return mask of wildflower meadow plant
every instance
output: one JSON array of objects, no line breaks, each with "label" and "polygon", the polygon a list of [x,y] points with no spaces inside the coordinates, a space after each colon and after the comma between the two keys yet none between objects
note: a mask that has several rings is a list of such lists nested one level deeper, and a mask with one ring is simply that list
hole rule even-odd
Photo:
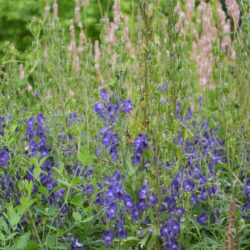
[{"label": "wildflower meadow plant", "polygon": [[[248,35],[250,28],[248,15],[250,6],[247,1],[227,1],[223,4],[212,1],[135,1],[130,5],[124,1],[107,1],[113,15],[109,17],[99,0],[98,4],[102,17],[98,26],[102,30],[97,41],[87,39],[86,18],[91,1],[74,1],[73,13],[75,18],[64,23],[60,17],[60,1],[55,0],[52,7],[48,3],[43,17],[33,19],[29,26],[34,38],[32,50],[19,53],[13,46],[9,46],[0,64],[1,97],[0,134],[0,249],[7,249],[164,249],[168,250],[189,249],[248,249],[250,245],[249,234],[250,221],[249,128],[249,41]],[[134,15],[126,17],[127,9]]]}]

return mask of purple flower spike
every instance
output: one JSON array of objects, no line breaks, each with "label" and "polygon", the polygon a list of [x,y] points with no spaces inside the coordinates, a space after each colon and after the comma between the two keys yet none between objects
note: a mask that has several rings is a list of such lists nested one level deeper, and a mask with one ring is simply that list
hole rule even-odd
[{"label": "purple flower spike", "polygon": [[121,225],[118,230],[118,238],[122,240],[127,238],[127,232],[124,228],[123,225]]},{"label": "purple flower spike", "polygon": [[103,241],[104,240],[107,247],[111,246],[114,234],[113,232],[114,231],[108,230],[104,233],[103,237]]},{"label": "purple flower spike", "polygon": [[77,238],[73,237],[71,237],[71,250],[81,249],[83,246],[83,244],[79,243]]},{"label": "purple flower spike", "polygon": [[94,186],[91,184],[92,185],[88,185],[86,188],[86,190],[87,194],[92,195],[94,192]]},{"label": "purple flower spike", "polygon": [[0,167],[4,166],[4,165],[8,164],[9,160],[9,152],[7,148],[5,148],[0,154]]},{"label": "purple flower spike", "polygon": [[179,250],[180,249],[178,243],[177,244],[176,240],[172,239],[168,240],[167,239],[166,245],[164,249],[165,250]]},{"label": "purple flower spike", "polygon": [[100,92],[101,97],[105,102],[108,98],[108,97],[107,93],[105,89],[101,89]]},{"label": "purple flower spike", "polygon": [[189,179],[185,179],[183,182],[183,188],[185,192],[189,192],[193,190],[195,186],[195,185],[194,181],[193,181]]},{"label": "purple flower spike", "polygon": [[180,224],[175,220],[171,220],[169,221],[164,225],[163,226],[160,230],[160,235],[161,237],[170,238],[174,238],[178,236],[180,232]]},{"label": "purple flower spike", "polygon": [[131,103],[130,99],[127,99],[123,104],[122,112],[126,113],[130,113],[134,108],[132,103]]},{"label": "purple flower spike", "polygon": [[192,117],[192,112],[190,108],[188,108],[186,112],[186,118],[185,116],[186,120],[190,120]]},{"label": "purple flower spike", "polygon": [[158,199],[155,194],[151,194],[149,199],[152,205],[154,206],[158,203]]},{"label": "purple flower spike", "polygon": [[245,194],[249,199],[250,197],[250,180],[249,178],[246,182],[244,189]]},{"label": "purple flower spike", "polygon": [[242,217],[245,221],[246,220],[250,219],[250,203],[246,203],[243,208],[242,211],[244,214]]},{"label": "purple flower spike", "polygon": [[142,199],[146,199],[148,191],[146,186],[143,186],[139,191],[139,198]]},{"label": "purple flower spike", "polygon": [[55,198],[56,200],[60,200],[63,196],[65,192],[65,190],[66,189],[63,188],[59,189],[59,190],[55,192]]},{"label": "purple flower spike", "polygon": [[117,204],[116,203],[112,203],[109,207],[107,211],[107,215],[109,219],[110,220],[114,218],[117,213]]},{"label": "purple flower spike", "polygon": [[202,214],[201,215],[197,217],[197,221],[198,223],[203,225],[206,224],[208,218],[207,213],[208,212],[202,212]]}]

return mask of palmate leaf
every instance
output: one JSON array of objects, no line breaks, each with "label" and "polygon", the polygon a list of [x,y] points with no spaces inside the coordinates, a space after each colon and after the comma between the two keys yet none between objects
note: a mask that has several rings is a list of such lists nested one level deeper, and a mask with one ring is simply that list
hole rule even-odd
[{"label": "palmate leaf", "polygon": [[78,160],[82,163],[81,164],[85,165],[89,165],[89,164],[93,163],[93,156],[86,150],[82,150],[84,151],[79,152],[78,156]]},{"label": "palmate leaf", "polygon": [[24,248],[25,250],[28,243],[30,237],[30,233],[27,233],[21,236],[16,240],[14,244],[10,249],[11,250],[21,249],[23,250]]}]

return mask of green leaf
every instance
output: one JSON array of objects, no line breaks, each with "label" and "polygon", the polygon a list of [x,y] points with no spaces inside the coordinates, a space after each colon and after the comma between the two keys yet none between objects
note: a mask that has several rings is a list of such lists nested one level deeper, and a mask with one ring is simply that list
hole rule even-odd
[{"label": "green leaf", "polygon": [[30,235],[31,234],[27,233],[26,234],[21,236],[17,241],[15,245],[16,245],[16,248],[14,249],[24,249],[27,245],[28,241],[30,237]]},{"label": "green leaf", "polygon": [[71,183],[73,186],[79,184],[81,180],[80,177],[74,177],[71,182]]},{"label": "green leaf", "polygon": [[51,236],[48,236],[45,243],[47,247],[48,246],[49,248],[53,248],[56,244],[56,241],[57,237],[53,235],[49,235]]},{"label": "green leaf", "polygon": [[21,216],[13,211],[10,216],[9,219],[9,221],[12,227],[16,226],[19,222],[21,218]]},{"label": "green leaf", "polygon": [[88,165],[92,163],[93,161],[93,156],[88,153],[90,152],[83,150],[85,151],[83,151],[78,154],[78,160],[84,165]]},{"label": "green leaf", "polygon": [[82,217],[80,213],[78,212],[73,212],[73,214],[72,215],[76,222],[78,222],[82,220]]},{"label": "green leaf", "polygon": [[49,195],[49,191],[47,190],[48,189],[42,186],[39,186],[38,190],[43,194],[47,196]]},{"label": "green leaf", "polygon": [[9,235],[8,235],[5,240],[7,241],[12,239],[13,238],[17,235],[17,233],[13,233]]},{"label": "green leaf", "polygon": [[7,233],[8,231],[8,226],[4,218],[2,217],[0,217],[0,229]]},{"label": "green leaf", "polygon": [[93,220],[95,216],[92,216],[88,217],[82,221],[82,223],[86,223],[92,221]]}]

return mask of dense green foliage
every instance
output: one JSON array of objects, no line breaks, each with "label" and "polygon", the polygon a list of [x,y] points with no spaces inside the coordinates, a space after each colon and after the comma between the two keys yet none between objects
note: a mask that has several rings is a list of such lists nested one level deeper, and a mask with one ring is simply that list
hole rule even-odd
[{"label": "dense green foliage", "polygon": [[[110,22],[104,18],[100,19],[102,11],[97,1],[90,1],[83,24],[84,36],[74,18],[74,4],[70,1],[59,0],[59,20],[51,13],[43,16],[44,2],[39,0],[39,5],[29,0],[17,2],[15,8],[3,1],[0,12],[6,13],[2,20],[10,25],[10,38],[19,22],[22,31],[29,29],[30,49],[21,52],[11,45],[5,43],[0,66],[0,249],[8,250],[23,249],[97,249],[146,250],[164,249],[205,250],[248,250],[250,245],[250,146],[249,142],[250,102],[250,22],[249,17],[250,5],[248,1],[240,1],[240,22],[231,14],[225,15],[225,20],[230,23],[229,32],[224,32],[217,13],[218,1],[197,2],[191,13],[184,1],[176,1],[142,0],[122,8],[123,12],[110,13]],[[131,30],[126,17],[127,12],[133,13],[134,25]],[[23,21],[29,13],[40,13],[41,17],[36,17],[29,22]],[[112,9],[112,1],[102,1],[102,9]],[[20,49],[26,48],[23,38],[21,34]],[[182,11],[187,16],[183,19],[175,11]],[[84,8],[80,13],[84,18]],[[8,36],[1,30],[1,34]]]}]

